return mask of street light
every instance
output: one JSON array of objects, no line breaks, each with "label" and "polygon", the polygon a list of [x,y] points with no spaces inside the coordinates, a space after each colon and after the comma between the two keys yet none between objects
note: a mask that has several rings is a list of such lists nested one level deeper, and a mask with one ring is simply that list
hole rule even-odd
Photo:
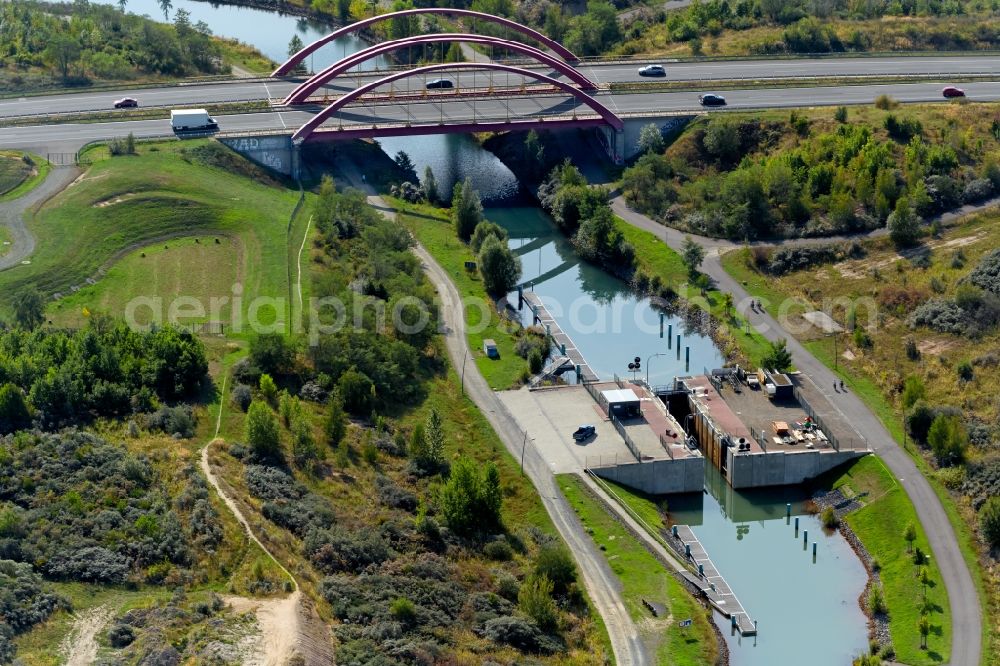
[{"label": "street light", "polygon": [[646,365],[646,383],[649,387],[649,366],[651,359],[660,356],[666,356],[666,353],[660,352],[662,353],[655,353],[651,355],[647,358]]}]

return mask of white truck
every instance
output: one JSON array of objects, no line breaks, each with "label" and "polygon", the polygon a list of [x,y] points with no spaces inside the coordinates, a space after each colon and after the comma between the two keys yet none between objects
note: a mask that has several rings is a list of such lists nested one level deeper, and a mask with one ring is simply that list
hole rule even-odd
[{"label": "white truck", "polygon": [[207,110],[203,109],[185,109],[183,110],[171,110],[171,124],[172,128],[175,132],[184,131],[199,130],[218,129],[218,122],[208,114]]}]

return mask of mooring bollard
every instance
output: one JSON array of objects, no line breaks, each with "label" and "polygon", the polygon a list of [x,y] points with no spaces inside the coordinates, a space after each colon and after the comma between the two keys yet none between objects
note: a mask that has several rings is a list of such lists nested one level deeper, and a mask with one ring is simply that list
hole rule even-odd
[{"label": "mooring bollard", "polygon": [[561,351],[561,353],[564,357],[566,354],[566,347],[565,343],[561,343],[560,347]]},{"label": "mooring bollard", "polygon": [[738,624],[736,614],[732,614],[734,615],[731,615],[731,624],[732,628],[737,628]]},{"label": "mooring bollard", "polygon": [[663,336],[664,322],[664,313],[661,312],[659,316],[659,328],[660,338],[664,337]]},{"label": "mooring bollard", "polygon": [[673,335],[672,330],[672,324],[668,324],[667,343],[668,341],[668,350],[671,349],[672,345],[672,339]]},{"label": "mooring bollard", "polygon": [[685,350],[685,372],[689,372],[690,360],[690,347],[686,345]]},{"label": "mooring bollard", "polygon": [[676,525],[675,525],[673,526],[672,527],[672,534],[675,538],[678,537],[678,530]]},{"label": "mooring bollard", "polygon": [[808,530],[804,530],[803,533],[803,538],[804,548],[807,544],[808,540]]},{"label": "mooring bollard", "polygon": [[691,549],[689,544],[685,544],[685,553],[688,558],[692,557],[691,556]]},{"label": "mooring bollard", "polygon": [[815,561],[817,554],[817,542],[813,542],[813,546],[812,553],[814,561]]},{"label": "mooring bollard", "polygon": [[680,360],[681,350],[681,336],[682,335],[678,334],[676,339],[677,347],[676,351],[677,353],[677,360]]},{"label": "mooring bollard", "polygon": [[698,566],[699,576],[704,577],[704,568],[703,564],[699,563]]},{"label": "mooring bollard", "polygon": [[[791,503],[786,503],[786,517],[790,517],[791,515]],[[797,520],[796,518],[796,522],[797,524]]]},{"label": "mooring bollard", "polygon": [[794,521],[794,525],[796,533],[798,532],[799,526],[799,517],[796,517]]}]

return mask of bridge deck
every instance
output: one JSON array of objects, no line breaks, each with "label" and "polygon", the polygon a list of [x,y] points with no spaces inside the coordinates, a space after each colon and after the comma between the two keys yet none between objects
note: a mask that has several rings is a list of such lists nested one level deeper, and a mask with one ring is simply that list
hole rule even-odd
[{"label": "bridge deck", "polygon": [[571,338],[563,330],[555,319],[547,310],[538,295],[530,291],[523,291],[523,300],[533,313],[535,320],[548,330],[557,346],[565,345],[565,353],[560,349],[556,351],[562,355],[567,357],[576,365],[580,365],[582,377],[588,380],[597,380],[597,376]]},{"label": "bridge deck", "polygon": [[700,576],[687,572],[684,575],[686,579],[700,589],[713,605],[727,618],[735,617],[740,634],[749,636],[757,633],[755,624],[730,587],[709,557],[704,547],[688,525],[676,525],[677,536],[684,545],[690,548],[690,558],[696,566],[701,565],[704,575]]}]

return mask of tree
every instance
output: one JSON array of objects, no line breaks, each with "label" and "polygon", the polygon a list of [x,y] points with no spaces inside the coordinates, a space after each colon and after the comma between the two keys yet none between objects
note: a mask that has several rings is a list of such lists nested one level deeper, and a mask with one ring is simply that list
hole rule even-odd
[{"label": "tree", "polygon": [[1000,546],[1000,497],[993,497],[988,499],[983,505],[979,511],[979,517],[980,527],[984,538],[991,547],[995,547]]},{"label": "tree", "polygon": [[49,37],[48,43],[42,55],[45,61],[60,72],[63,79],[68,79],[70,66],[79,59],[81,52],[81,46],[77,39],[63,32],[59,32]]},{"label": "tree", "polygon": [[159,5],[164,14],[164,19],[169,21],[169,12],[172,7],[172,0],[158,0]]},{"label": "tree", "polygon": [[917,535],[916,529],[914,523],[908,523],[904,529],[903,536],[904,539],[907,543],[908,553],[912,553],[913,543],[916,539]]},{"label": "tree", "polygon": [[493,297],[500,297],[513,289],[521,275],[521,265],[520,258],[513,254],[506,243],[491,235],[483,242],[478,257],[478,266],[486,292]]},{"label": "tree", "polygon": [[346,21],[350,16],[351,0],[336,0],[336,12],[337,16],[340,21]]},{"label": "tree", "polygon": [[452,42],[449,46],[444,56],[444,62],[454,63],[463,62],[465,61],[465,57],[459,43],[457,42]]},{"label": "tree", "polygon": [[424,178],[421,185],[425,199],[431,204],[436,204],[438,200],[438,185],[432,169],[429,164],[425,169]]},{"label": "tree", "polygon": [[294,464],[301,469],[311,472],[314,462],[319,458],[319,452],[308,421],[305,417],[300,415],[292,421],[292,455]]},{"label": "tree", "polygon": [[259,389],[262,396],[268,404],[274,407],[278,399],[278,390],[273,378],[267,373],[261,375],[259,382]]},{"label": "tree", "polygon": [[939,463],[946,466],[960,462],[963,458],[967,437],[965,430],[960,420],[957,416],[945,414],[938,414],[932,423],[927,436],[927,441],[934,453]]},{"label": "tree", "polygon": [[409,155],[404,151],[400,149],[395,156],[394,160],[403,177],[403,180],[409,182],[418,182],[415,167]]},{"label": "tree", "polygon": [[926,649],[927,647],[927,639],[930,632],[930,621],[926,614],[922,614],[918,622],[918,628],[921,638],[921,648]]},{"label": "tree", "polygon": [[127,5],[128,0],[118,0],[118,4],[121,12],[124,13]]},{"label": "tree", "polygon": [[787,348],[787,339],[782,339],[775,342],[771,342],[768,350],[761,360],[761,364],[764,368],[780,372],[784,372],[790,369],[792,365],[792,357]]},{"label": "tree", "polygon": [[296,352],[293,343],[284,336],[276,333],[256,335],[251,339],[249,353],[250,362],[262,372],[274,375],[282,375],[288,373],[293,369]]},{"label": "tree", "polygon": [[904,386],[902,396],[902,402],[905,409],[909,409],[919,400],[924,399],[926,392],[925,387],[921,378],[915,375],[911,375],[906,378],[904,382]]},{"label": "tree", "polygon": [[723,295],[723,301],[724,311],[727,317],[729,316],[732,310],[734,302],[734,298],[732,293],[726,292]]},{"label": "tree", "polygon": [[[288,44],[287,53],[288,57],[290,58],[296,54],[304,48],[304,44],[302,40],[297,34],[294,33]],[[300,74],[304,73],[308,70],[304,61],[300,61],[296,66],[294,71]]]},{"label": "tree", "polygon": [[263,458],[280,458],[280,447],[279,426],[276,416],[266,404],[255,400],[251,404],[248,410],[245,422],[245,439],[255,454]]},{"label": "tree", "polygon": [[474,460],[464,457],[459,459],[453,467],[449,479],[440,492],[440,503],[442,514],[450,527],[459,534],[486,533],[502,528],[501,514],[502,502],[502,493],[498,471],[492,462],[487,462],[481,474]]},{"label": "tree", "polygon": [[23,393],[19,387],[12,383],[8,383],[0,387],[0,435],[6,435],[28,427],[31,423],[31,416]]},{"label": "tree", "polygon": [[637,147],[641,153],[659,153],[663,151],[664,147],[664,140],[659,126],[654,123],[650,123],[641,128],[639,135]]},{"label": "tree", "polygon": [[483,219],[483,211],[478,192],[472,188],[471,180],[467,178],[461,183],[455,185],[452,201],[452,218],[458,237],[466,242],[470,239],[476,227]]},{"label": "tree", "polygon": [[689,277],[694,277],[698,272],[698,270],[705,256],[705,251],[703,247],[689,236],[685,236],[682,247],[682,260],[688,271]]},{"label": "tree", "polygon": [[922,566],[918,573],[918,580],[922,586],[924,599],[926,599],[926,590],[931,581],[931,577],[927,568],[928,567]]},{"label": "tree", "polygon": [[345,409],[352,414],[366,416],[371,413],[375,397],[375,386],[369,376],[359,371],[353,365],[349,370],[345,371],[338,381],[339,392],[343,399]]},{"label": "tree", "polygon": [[437,470],[445,463],[444,447],[445,443],[445,436],[443,430],[443,422],[439,413],[436,408],[432,408],[426,420],[425,427],[423,431],[424,447],[422,454],[423,460],[417,460],[423,467],[429,470]]},{"label": "tree", "polygon": [[326,430],[327,440],[332,449],[337,447],[345,437],[347,431],[348,419],[343,407],[343,402],[339,392],[335,391],[329,400],[329,404],[326,421]]},{"label": "tree", "polygon": [[707,152],[722,161],[727,162],[734,160],[738,155],[740,146],[739,126],[729,118],[713,118],[709,123],[702,139],[702,144]]},{"label": "tree", "polygon": [[25,289],[17,294],[13,300],[14,315],[16,323],[21,327],[27,330],[32,330],[41,325],[44,321],[44,316],[45,304],[42,296],[36,289]]},{"label": "tree", "polygon": [[485,240],[489,237],[495,237],[506,244],[509,237],[507,231],[502,227],[495,223],[485,220],[477,225],[470,241],[470,246],[474,253],[479,252]]},{"label": "tree", "polygon": [[920,238],[920,221],[913,211],[907,197],[900,197],[897,201],[895,209],[889,216],[887,220],[887,225],[891,239],[897,246],[904,247],[912,245]]}]

